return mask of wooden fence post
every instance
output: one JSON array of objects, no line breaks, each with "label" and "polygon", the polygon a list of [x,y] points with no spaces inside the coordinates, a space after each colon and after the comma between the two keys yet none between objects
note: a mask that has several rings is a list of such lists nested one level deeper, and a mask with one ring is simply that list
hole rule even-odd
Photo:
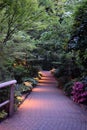
[{"label": "wooden fence post", "polygon": [[9,111],[9,116],[12,116],[14,112],[14,91],[15,87],[14,84],[12,84],[10,90],[10,98]]},{"label": "wooden fence post", "polygon": [[14,112],[14,96],[15,84],[18,82],[15,80],[10,80],[12,81],[8,81],[0,84],[0,89],[5,88],[8,86],[9,88],[10,86],[10,99],[7,100],[1,103],[0,104],[0,108],[6,105],[7,104],[9,104],[9,116],[12,116]]}]

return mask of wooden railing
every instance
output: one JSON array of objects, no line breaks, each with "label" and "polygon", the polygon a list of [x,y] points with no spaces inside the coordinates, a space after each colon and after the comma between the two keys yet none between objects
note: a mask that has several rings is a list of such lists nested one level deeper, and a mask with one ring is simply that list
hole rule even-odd
[{"label": "wooden railing", "polygon": [[5,82],[0,84],[0,89],[8,87],[10,87],[10,99],[7,100],[2,103],[0,103],[0,108],[9,103],[9,116],[12,116],[14,112],[14,93],[15,83],[18,81],[14,80],[10,80],[12,81]]}]

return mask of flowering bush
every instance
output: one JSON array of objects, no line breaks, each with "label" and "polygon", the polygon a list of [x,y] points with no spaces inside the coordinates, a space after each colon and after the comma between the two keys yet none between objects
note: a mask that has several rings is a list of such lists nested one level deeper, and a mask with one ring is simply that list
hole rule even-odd
[{"label": "flowering bush", "polygon": [[87,89],[86,91],[87,85],[81,82],[75,82],[73,88],[72,93],[73,97],[73,101],[77,103],[87,104],[86,102],[87,100]]}]

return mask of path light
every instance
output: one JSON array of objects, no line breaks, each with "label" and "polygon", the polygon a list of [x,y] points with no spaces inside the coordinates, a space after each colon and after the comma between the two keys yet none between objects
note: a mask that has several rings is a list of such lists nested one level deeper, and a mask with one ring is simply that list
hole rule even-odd
[{"label": "path light", "polygon": [[24,85],[31,88],[32,90],[33,87],[31,82],[27,81],[23,83]]},{"label": "path light", "polygon": [[15,67],[18,65],[15,63],[12,65]]},{"label": "path light", "polygon": [[41,79],[42,75],[42,74],[39,70],[38,74],[38,78]]},{"label": "path light", "polygon": [[37,73],[41,76],[43,76],[42,72],[40,71]]},{"label": "path light", "polygon": [[52,73],[53,73],[57,70],[54,68],[51,70],[49,71]]},{"label": "path light", "polygon": [[37,77],[34,78],[38,83],[39,79],[38,77]]}]

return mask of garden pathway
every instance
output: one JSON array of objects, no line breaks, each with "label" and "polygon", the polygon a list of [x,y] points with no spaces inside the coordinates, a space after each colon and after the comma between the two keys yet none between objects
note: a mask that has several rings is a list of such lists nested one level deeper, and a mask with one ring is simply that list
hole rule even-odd
[{"label": "garden pathway", "polygon": [[0,124],[0,130],[87,130],[87,112],[84,112],[82,108],[81,108],[77,105],[70,99],[64,95],[62,91],[56,87],[57,85],[56,81],[50,73],[49,71],[43,71],[43,75],[44,75],[40,81],[37,87],[33,89],[33,90],[26,100],[24,102],[19,108],[17,112],[13,115],[13,117],[7,119]]}]

